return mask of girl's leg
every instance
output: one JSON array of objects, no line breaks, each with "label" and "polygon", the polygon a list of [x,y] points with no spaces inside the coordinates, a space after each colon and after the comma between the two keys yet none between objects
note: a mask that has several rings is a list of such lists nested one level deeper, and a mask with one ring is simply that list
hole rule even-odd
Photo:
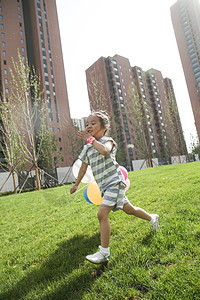
[{"label": "girl's leg", "polygon": [[113,207],[111,207],[101,206],[98,213],[98,217],[100,226],[101,242],[100,251],[91,255],[87,255],[86,258],[89,261],[95,264],[106,263],[109,261],[110,251],[109,249],[110,233],[111,232],[109,219],[108,216]]},{"label": "girl's leg", "polygon": [[107,248],[109,247],[110,237],[111,229],[109,220],[108,216],[110,212],[113,208],[114,207],[100,206],[100,208],[98,214],[98,218],[100,226],[101,241],[101,245],[103,248]]},{"label": "girl's leg", "polygon": [[126,203],[125,205],[124,203],[123,210],[126,214],[133,215],[142,219],[149,221],[151,220],[151,215],[144,210],[138,207],[133,206],[131,203]]}]

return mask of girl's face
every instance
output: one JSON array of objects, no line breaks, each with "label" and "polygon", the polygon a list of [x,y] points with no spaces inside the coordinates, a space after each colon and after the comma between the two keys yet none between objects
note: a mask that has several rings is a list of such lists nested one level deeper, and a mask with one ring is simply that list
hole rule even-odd
[{"label": "girl's face", "polygon": [[103,127],[102,127],[99,117],[95,116],[92,116],[92,115],[87,118],[86,127],[86,132],[90,133],[90,134],[98,140],[99,139],[103,136],[104,136],[106,129],[106,125]]}]

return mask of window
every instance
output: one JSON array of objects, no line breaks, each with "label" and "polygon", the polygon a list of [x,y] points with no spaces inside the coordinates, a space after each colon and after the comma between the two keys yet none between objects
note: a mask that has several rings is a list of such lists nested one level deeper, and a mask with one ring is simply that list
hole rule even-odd
[{"label": "window", "polygon": [[6,56],[6,51],[3,51],[3,55]]},{"label": "window", "polygon": [[21,29],[20,31],[20,35],[22,36],[23,35],[23,31]]},{"label": "window", "polygon": [[21,22],[19,23],[20,27],[22,27],[22,23]]},{"label": "window", "polygon": [[9,79],[5,78],[5,84],[8,84],[8,80]]},{"label": "window", "polygon": [[5,42],[2,42],[2,46],[5,47]]},{"label": "window", "polygon": [[4,69],[4,74],[7,75],[7,69]]},{"label": "window", "polygon": [[1,14],[0,16],[0,20],[3,20],[3,16]]},{"label": "window", "polygon": [[59,142],[61,142],[61,138],[59,136]]},{"label": "window", "polygon": [[4,65],[8,64],[7,63],[5,59],[4,61]]},{"label": "window", "polygon": [[20,6],[16,7],[18,8],[18,11],[20,11]]},{"label": "window", "polygon": [[22,40],[21,38],[21,44],[25,43],[24,42],[23,38]]},{"label": "window", "polygon": [[24,52],[24,47],[22,47],[22,52]]},{"label": "window", "polygon": [[1,25],[1,29],[4,29],[4,25],[2,23]]},{"label": "window", "polygon": [[1,33],[2,38],[5,38],[5,34],[3,33]]},{"label": "window", "polygon": [[21,14],[18,14],[18,18],[21,19]]},{"label": "window", "polygon": [[6,88],[5,91],[8,95],[8,88]]}]

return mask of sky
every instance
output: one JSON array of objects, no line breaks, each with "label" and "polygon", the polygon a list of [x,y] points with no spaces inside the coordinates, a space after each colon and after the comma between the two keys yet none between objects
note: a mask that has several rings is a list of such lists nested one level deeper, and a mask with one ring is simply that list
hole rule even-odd
[{"label": "sky", "polygon": [[177,0],[86,0],[56,0],[61,39],[67,86],[71,118],[77,118],[87,117],[90,113],[85,71],[96,61],[102,56],[104,57],[113,56],[117,54],[122,56],[128,58],[132,67],[139,66],[145,71],[152,68],[159,70],[163,76],[172,79],[174,89],[184,134],[188,148],[191,143],[191,135],[196,136],[196,130],[189,97],[173,28],[170,13],[170,8]]}]

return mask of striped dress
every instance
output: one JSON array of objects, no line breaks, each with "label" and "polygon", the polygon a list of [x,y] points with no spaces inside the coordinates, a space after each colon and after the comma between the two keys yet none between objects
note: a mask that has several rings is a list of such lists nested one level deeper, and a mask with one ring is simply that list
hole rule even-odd
[{"label": "striped dress", "polygon": [[113,149],[109,154],[105,156],[101,154],[90,144],[86,144],[83,149],[79,156],[79,159],[86,164],[90,165],[95,179],[99,187],[102,197],[104,197],[102,204],[104,206],[112,206],[114,205],[118,208],[114,210],[121,208],[123,208],[123,204],[129,202],[125,195],[125,190],[126,184],[122,173],[119,165],[116,161],[116,157],[117,145],[114,140],[110,137],[104,136],[97,141],[103,144],[109,141],[113,141]]}]

